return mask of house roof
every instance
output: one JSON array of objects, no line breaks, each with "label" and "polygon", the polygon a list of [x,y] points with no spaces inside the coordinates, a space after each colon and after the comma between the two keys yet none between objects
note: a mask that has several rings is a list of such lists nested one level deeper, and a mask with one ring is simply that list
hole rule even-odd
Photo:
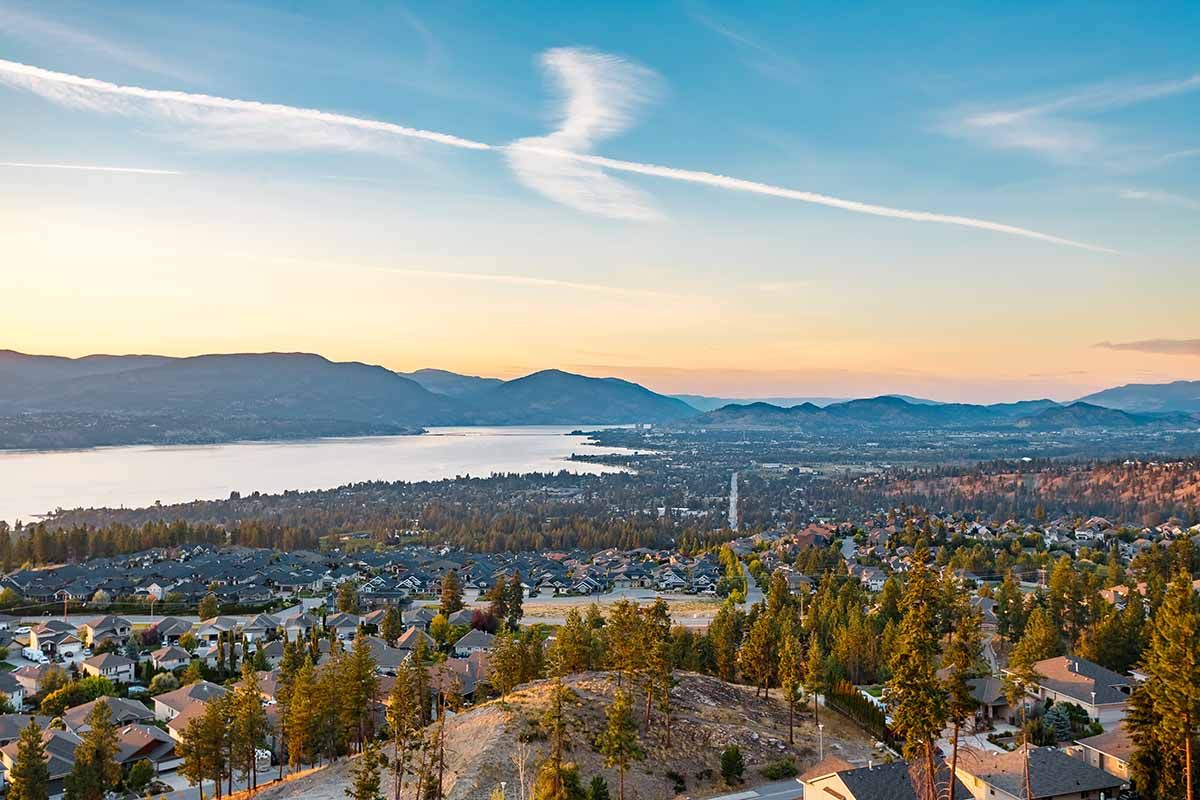
[{"label": "house roof", "polygon": [[1123,720],[1116,727],[1095,736],[1077,740],[1077,744],[1112,757],[1124,762],[1128,762],[1135,746]]},{"label": "house roof", "polygon": [[[924,795],[916,790],[925,779],[923,765],[898,761],[888,764],[870,766],[836,772],[838,777],[850,791],[852,800],[917,800]],[[957,778],[954,782],[954,800],[971,800],[972,795]],[[941,770],[948,772],[943,764]],[[945,781],[947,776],[943,775],[941,779]]]},{"label": "house roof", "polygon": [[99,704],[104,704],[109,707],[113,724],[120,725],[135,721],[152,719],[154,715],[146,706],[139,702],[117,697],[102,697],[95,700],[67,709],[63,715],[63,719],[69,730],[78,734],[87,729],[86,720],[91,711]]},{"label": "house roof", "polygon": [[459,639],[455,644],[455,648],[491,648],[495,639],[494,635],[482,630],[472,629]]},{"label": "house roof", "polygon": [[82,664],[90,666],[102,671],[134,666],[135,662],[128,658],[112,653],[104,653],[87,658]]},{"label": "house roof", "polygon": [[117,762],[125,764],[145,758],[155,763],[165,760],[174,755],[175,743],[171,736],[156,726],[141,724],[132,724],[117,728],[118,749]]},{"label": "house roof", "polygon": [[[1131,680],[1093,662],[1073,656],[1061,656],[1040,661],[1033,667],[1040,677],[1039,684],[1043,687],[1072,698],[1083,704],[1109,705],[1128,702],[1129,694],[1118,687],[1128,687]],[[1091,695],[1095,691],[1094,702]]]},{"label": "house roof", "polygon": [[[1121,779],[1052,747],[1039,747],[1029,749],[1029,771],[1032,793],[1035,798],[1052,797],[1065,794],[1089,792],[1102,789],[1115,790],[1123,783]],[[1006,753],[987,752],[971,747],[964,747],[959,750],[959,769],[1013,796],[1024,796],[1024,764],[1022,751]]]},{"label": "house roof", "polygon": [[830,755],[820,761],[796,779],[802,783],[806,783],[811,780],[855,768],[851,763],[836,755]]},{"label": "house roof", "polygon": [[206,681],[200,681],[196,683],[187,685],[173,691],[156,696],[154,700],[176,711],[181,711],[192,702],[207,702],[226,693],[225,687]]}]

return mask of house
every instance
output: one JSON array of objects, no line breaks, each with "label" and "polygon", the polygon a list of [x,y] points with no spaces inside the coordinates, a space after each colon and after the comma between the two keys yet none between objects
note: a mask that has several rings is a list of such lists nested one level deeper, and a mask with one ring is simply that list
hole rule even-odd
[{"label": "house", "polygon": [[987,676],[967,680],[973,698],[977,704],[975,715],[976,729],[989,727],[989,724],[998,721],[1010,721],[1012,717],[1011,710],[1001,680],[993,676]]},{"label": "house", "polygon": [[164,645],[177,645],[184,634],[192,631],[192,624],[185,620],[174,617],[166,617],[153,626],[153,630],[158,634],[158,641]]},{"label": "house", "polygon": [[[42,739],[46,755],[49,775],[48,794],[52,797],[62,795],[64,779],[74,770],[75,751],[82,740],[76,735],[67,731],[43,728]],[[0,749],[0,761],[6,773],[11,771],[15,764],[19,742],[13,741]]]},{"label": "house", "polygon": [[20,732],[32,722],[43,730],[48,726],[52,719],[51,717],[20,714],[5,714],[0,716],[0,748],[16,740],[20,737]]},{"label": "house", "polygon": [[427,631],[431,622],[437,614],[437,609],[421,606],[402,613],[402,619],[406,626],[418,628],[423,631]]},{"label": "house", "polygon": [[150,655],[151,662],[155,669],[172,671],[187,666],[191,660],[191,655],[185,650],[176,646],[165,646],[153,651]]},{"label": "house", "polygon": [[312,630],[319,628],[320,624],[319,619],[306,612],[287,618],[282,625],[286,641],[302,641],[307,638]]},{"label": "house", "polygon": [[[830,758],[805,773],[803,797],[807,800],[918,800],[925,797],[924,787],[926,771],[920,763],[909,764],[901,761],[879,765],[870,764],[864,767],[841,769],[842,760]],[[962,782],[955,780],[953,800],[971,800],[972,795]],[[938,782],[944,786],[948,781],[948,768],[942,763]],[[824,769],[831,769],[827,774],[813,774]]]},{"label": "house", "polygon": [[472,629],[459,639],[454,645],[455,655],[461,658],[465,658],[473,653],[480,652],[490,652],[494,645],[495,636],[485,631]]},{"label": "house", "polygon": [[23,684],[11,674],[6,672],[0,672],[0,693],[7,696],[15,708],[19,710],[23,707],[26,695],[25,688]]},{"label": "house", "polygon": [[272,636],[278,628],[278,624],[273,617],[263,614],[259,614],[242,625],[242,633],[248,642],[255,643],[266,640]]},{"label": "house", "polygon": [[327,617],[325,621],[325,629],[328,631],[333,631],[338,638],[344,640],[353,639],[360,624],[360,619],[358,615],[346,613],[337,613]]},{"label": "house", "polygon": [[395,647],[399,649],[403,649],[410,650],[415,649],[419,640],[423,640],[428,648],[436,648],[437,644],[422,628],[415,626],[406,629],[397,640]]},{"label": "house", "polygon": [[[1029,749],[1028,758],[1029,782],[1032,793],[1030,800],[1116,800],[1123,780],[1053,747],[1038,747]],[[957,774],[959,779],[970,791],[974,800],[1015,800],[1025,797],[1025,758],[1022,750],[1000,753],[968,747],[960,747]]]},{"label": "house", "polygon": [[85,646],[93,649],[101,642],[107,640],[114,640],[119,646],[126,644],[132,631],[132,625],[127,619],[110,615],[104,615],[84,623],[79,629],[79,634]]},{"label": "house", "polygon": [[154,765],[156,775],[176,768],[183,762],[176,750],[176,742],[170,734],[153,725],[140,723],[121,726],[117,729],[117,750],[116,761],[124,767],[129,767],[142,760],[147,760]]},{"label": "house", "polygon": [[80,736],[90,729],[86,722],[88,716],[97,704],[104,704],[109,708],[113,725],[118,727],[129,724],[151,722],[155,715],[141,702],[115,697],[101,697],[96,700],[73,707],[65,711],[62,718],[68,730]]},{"label": "house", "polygon": [[34,626],[29,632],[30,642],[29,647],[38,650],[49,658],[59,657],[65,661],[72,661],[78,658],[83,648],[83,644],[76,632],[75,626],[62,620],[51,619]]},{"label": "house", "polygon": [[1040,661],[1033,666],[1039,678],[1036,690],[1030,690],[1032,695],[1043,701],[1065,702],[1078,704],[1093,718],[1107,726],[1124,719],[1131,688],[1129,679],[1090,661],[1072,656],[1062,656]]},{"label": "house", "polygon": [[82,671],[88,675],[104,677],[119,683],[129,683],[133,681],[135,672],[136,662],[128,658],[112,653],[103,653],[84,660],[81,665]]},{"label": "house", "polygon": [[193,703],[205,703],[214,698],[224,695],[227,690],[223,687],[207,681],[200,681],[161,695],[154,697],[154,715],[156,720],[160,722],[168,722],[174,719],[187,707]]},{"label": "house", "polygon": [[1095,736],[1077,740],[1078,749],[1072,753],[1089,764],[1125,781],[1129,781],[1129,762],[1134,748],[1132,739],[1123,721],[1112,729]]},{"label": "house", "polygon": [[11,673],[8,673],[20,684],[24,691],[26,696],[31,696],[38,693],[41,689],[43,681],[46,675],[54,671],[61,673],[65,672],[59,666],[47,664],[22,666]]},{"label": "house", "polygon": [[214,647],[223,635],[230,635],[236,631],[238,624],[237,618],[225,616],[217,616],[200,622],[197,628],[196,635],[197,639],[201,644]]}]

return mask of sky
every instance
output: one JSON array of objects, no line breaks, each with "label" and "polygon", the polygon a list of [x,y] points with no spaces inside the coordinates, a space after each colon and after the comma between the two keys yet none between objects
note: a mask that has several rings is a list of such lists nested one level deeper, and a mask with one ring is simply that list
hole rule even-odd
[{"label": "sky", "polygon": [[836,4],[676,2],[474,3],[98,3],[0,1],[0,348],[46,354],[306,351],[408,371],[426,366],[507,378],[550,367],[636,380],[658,391],[741,397],[772,395],[858,396],[897,392],[950,400],[1071,399],[1110,385],[1200,378],[1200,3],[1157,4],[1153,15],[1130,3]]}]

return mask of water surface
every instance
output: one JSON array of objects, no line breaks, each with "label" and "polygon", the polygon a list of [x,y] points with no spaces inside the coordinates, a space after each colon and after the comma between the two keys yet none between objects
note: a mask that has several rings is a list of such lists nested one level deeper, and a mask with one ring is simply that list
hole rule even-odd
[{"label": "water surface", "polygon": [[575,473],[613,472],[613,467],[566,460],[573,453],[615,453],[621,449],[590,446],[584,436],[568,435],[573,426],[515,426],[431,428],[426,435],[325,439],[309,441],[176,446],[127,446],[74,451],[0,452],[0,519],[12,522],[18,519],[28,521],[58,508],[95,507],[135,507],[228,497],[231,491],[277,493],[288,489],[313,490],[366,480],[432,480],[465,475],[482,476],[502,472],[550,472],[565,469]]}]

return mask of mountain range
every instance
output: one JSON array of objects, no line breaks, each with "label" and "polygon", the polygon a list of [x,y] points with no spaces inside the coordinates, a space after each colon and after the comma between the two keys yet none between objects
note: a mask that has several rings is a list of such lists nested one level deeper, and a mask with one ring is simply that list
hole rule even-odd
[{"label": "mountain range", "polygon": [[358,362],[337,362],[309,353],[252,353],[174,357],[151,355],[64,357],[31,355],[0,349],[0,447],[81,447],[109,444],[226,441],[230,439],[413,433],[428,425],[591,424],[649,423],[707,427],[749,427],[901,429],[1014,427],[1035,430],[1190,425],[1200,408],[1200,382],[1122,386],[1065,405],[1047,399],[988,405],[946,403],[895,395],[864,399],[808,398],[769,398],[777,402],[723,402],[721,398],[663,395],[618,378],[596,378],[550,369],[507,381],[428,368],[405,374]]}]

